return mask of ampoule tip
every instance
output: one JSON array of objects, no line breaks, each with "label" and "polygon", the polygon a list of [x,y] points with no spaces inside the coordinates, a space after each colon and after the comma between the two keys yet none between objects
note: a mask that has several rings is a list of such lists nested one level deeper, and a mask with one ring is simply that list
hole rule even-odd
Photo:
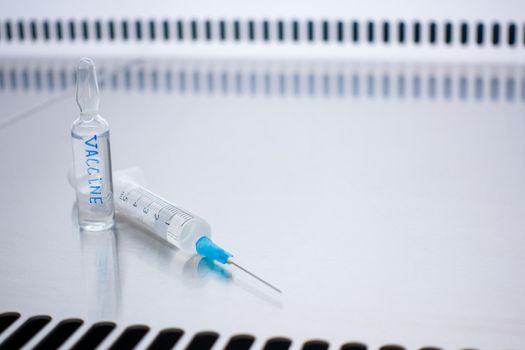
[{"label": "ampoule tip", "polygon": [[88,115],[97,114],[100,100],[99,95],[99,89],[97,80],[96,69],[94,62],[92,59],[85,57],[80,60],[77,68],[76,79],[76,84],[77,88],[76,99],[82,115]]}]

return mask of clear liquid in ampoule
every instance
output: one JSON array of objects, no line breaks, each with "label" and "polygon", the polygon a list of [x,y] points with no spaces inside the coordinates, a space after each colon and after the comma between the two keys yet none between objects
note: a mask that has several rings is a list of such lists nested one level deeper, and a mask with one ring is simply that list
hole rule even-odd
[{"label": "clear liquid in ampoule", "polygon": [[114,210],[111,161],[109,134],[109,124],[98,114],[99,94],[94,63],[89,59],[81,59],[77,73],[77,102],[81,111],[80,115],[72,125],[71,134],[73,146],[75,181],[79,222],[81,229],[90,230],[106,230],[114,225]]}]

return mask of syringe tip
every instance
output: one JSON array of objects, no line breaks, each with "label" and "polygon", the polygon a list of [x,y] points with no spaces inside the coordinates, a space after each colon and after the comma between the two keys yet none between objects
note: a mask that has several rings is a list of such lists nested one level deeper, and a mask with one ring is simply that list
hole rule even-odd
[{"label": "syringe tip", "polygon": [[80,60],[77,70],[76,80],[77,88],[77,92],[76,99],[82,115],[90,115],[98,113],[99,100],[99,90],[94,61],[89,58],[85,57]]}]

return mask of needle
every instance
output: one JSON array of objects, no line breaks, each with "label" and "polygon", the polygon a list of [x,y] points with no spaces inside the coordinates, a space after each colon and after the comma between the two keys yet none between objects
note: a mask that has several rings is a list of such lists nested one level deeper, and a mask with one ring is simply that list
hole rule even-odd
[{"label": "needle", "polygon": [[236,263],[230,259],[227,262],[227,263],[235,266],[246,273],[263,283],[269,287],[273,289],[279,293],[282,293],[282,291],[278,288],[266,281],[249,271],[244,268]]}]

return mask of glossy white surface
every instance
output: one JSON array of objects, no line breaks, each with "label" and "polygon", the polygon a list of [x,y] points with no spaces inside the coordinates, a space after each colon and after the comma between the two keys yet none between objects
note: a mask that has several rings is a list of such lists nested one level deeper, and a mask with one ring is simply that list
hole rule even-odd
[{"label": "glossy white surface", "polygon": [[[136,322],[158,329],[174,325],[187,331],[180,345],[181,349],[195,331],[214,330],[221,334],[217,349],[233,333],[255,334],[260,346],[269,336],[282,335],[292,338],[296,347],[309,338],[327,339],[335,349],[344,341],[359,340],[373,348],[391,342],[413,349],[430,344],[445,348],[476,347],[487,349],[525,347],[525,279],[522,268],[525,263],[525,104],[523,100],[401,98],[273,95],[171,93],[146,91],[102,91],[101,113],[110,123],[114,169],[140,165],[152,190],[205,218],[212,226],[215,240],[231,250],[239,261],[284,289],[282,297],[233,270],[231,280],[208,269],[197,269],[198,261],[177,251],[121,221],[114,233],[96,234],[79,233],[74,214],[74,193],[66,180],[71,157],[68,129],[78,112],[73,98],[60,101],[0,130],[0,156],[2,160],[0,260],[0,311],[18,311],[26,315],[51,314],[56,322],[64,317],[82,317],[89,321],[109,319],[118,321],[120,329]],[[1,116],[11,109],[9,94],[0,92]],[[441,67],[422,68],[424,74],[439,71]],[[271,71],[283,68],[274,62]],[[27,94],[28,107],[34,99]],[[114,332],[105,345],[118,335]]]}]

